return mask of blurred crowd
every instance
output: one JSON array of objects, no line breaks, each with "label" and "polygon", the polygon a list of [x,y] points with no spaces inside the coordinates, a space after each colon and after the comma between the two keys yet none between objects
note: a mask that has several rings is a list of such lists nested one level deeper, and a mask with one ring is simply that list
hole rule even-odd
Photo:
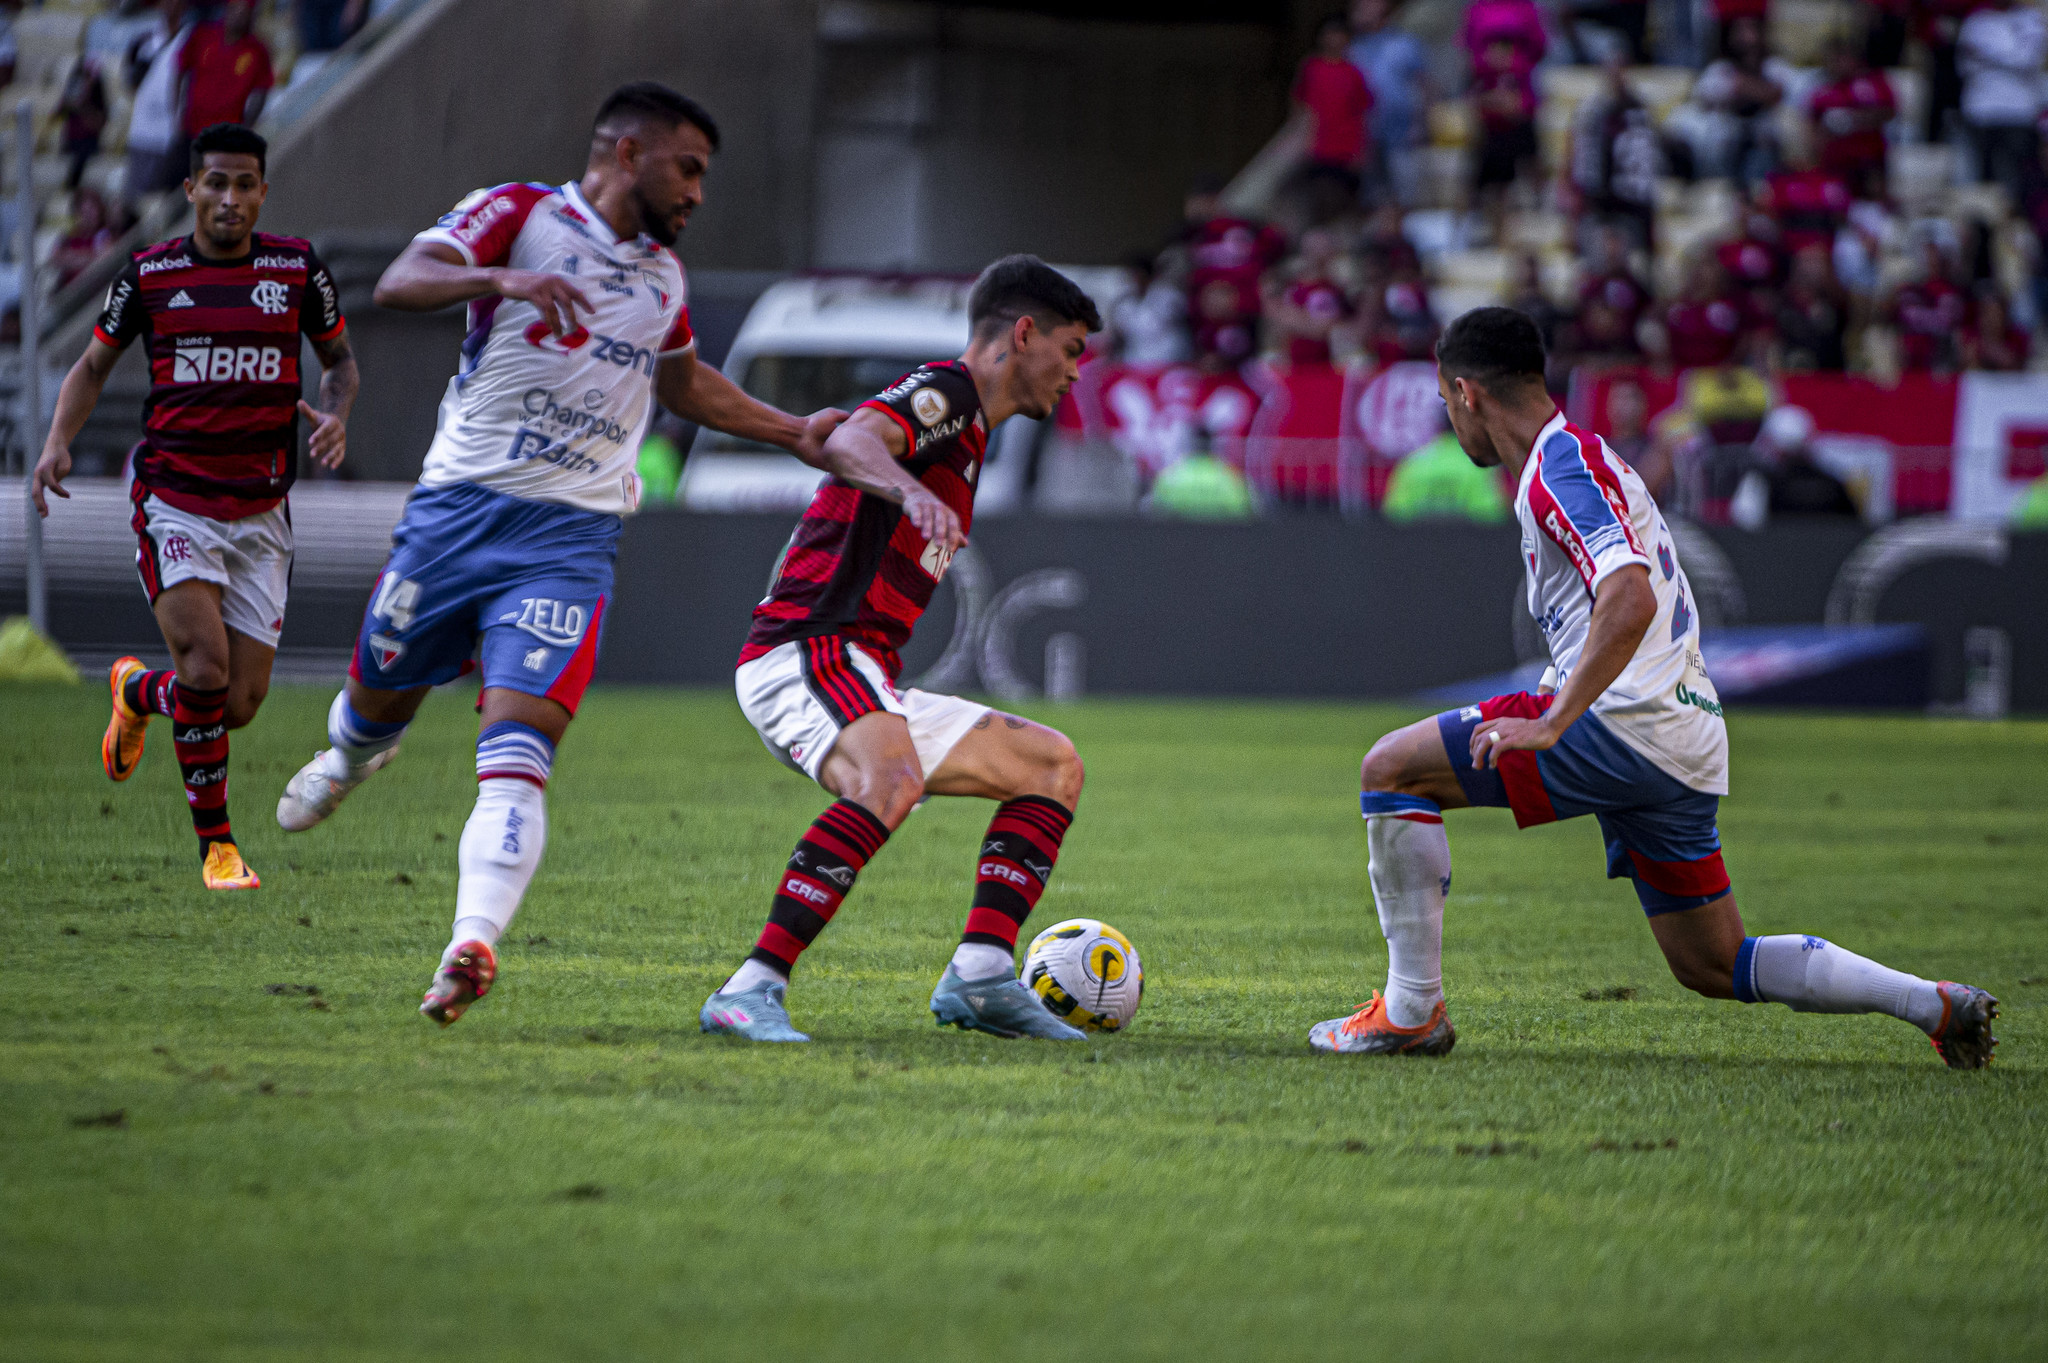
[{"label": "blurred crowd", "polygon": [[[1428,359],[1441,321],[1472,305],[1502,301],[1534,316],[1550,345],[1555,392],[1605,376],[1604,431],[1664,497],[1706,520],[1740,519],[1762,504],[1782,513],[1856,514],[1858,507],[1801,455],[1813,421],[1776,397],[1788,373],[1903,374],[2026,370],[2035,363],[2034,333],[2048,318],[2048,144],[2040,126],[2048,105],[2048,21],[2025,0],[1901,0],[1824,4],[1763,0],[1477,0],[1449,11],[1423,0],[1359,0],[1322,24],[1293,84],[1294,117],[1279,139],[1287,172],[1265,185],[1199,183],[1172,242],[1129,262],[1133,291],[1114,311],[1111,350],[1129,363],[1189,363],[1217,373],[1259,358],[1280,367]],[[1645,424],[1639,376],[1681,376],[1678,401],[1658,423]],[[1745,450],[1705,468],[1700,451]]]}]

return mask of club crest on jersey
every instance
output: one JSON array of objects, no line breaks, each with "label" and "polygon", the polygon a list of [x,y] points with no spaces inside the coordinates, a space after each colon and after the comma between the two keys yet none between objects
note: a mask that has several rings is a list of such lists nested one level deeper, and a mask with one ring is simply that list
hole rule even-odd
[{"label": "club crest on jersey", "polygon": [[389,669],[406,651],[406,644],[373,632],[368,638],[368,643],[380,669]]},{"label": "club crest on jersey", "polygon": [[511,623],[551,647],[573,648],[581,641],[587,615],[583,606],[544,597],[522,598],[520,611]]},{"label": "club crest on jersey", "polygon": [[955,551],[943,548],[939,542],[933,541],[928,543],[919,560],[919,566],[932,577],[935,582],[942,579],[954,556]]},{"label": "club crest on jersey", "polygon": [[286,285],[276,280],[263,280],[255,285],[251,294],[251,302],[267,315],[278,315],[288,311],[290,291]]},{"label": "club crest on jersey", "polygon": [[927,427],[934,427],[950,413],[950,405],[944,394],[932,387],[924,387],[917,390],[911,400],[912,409],[921,423]]}]

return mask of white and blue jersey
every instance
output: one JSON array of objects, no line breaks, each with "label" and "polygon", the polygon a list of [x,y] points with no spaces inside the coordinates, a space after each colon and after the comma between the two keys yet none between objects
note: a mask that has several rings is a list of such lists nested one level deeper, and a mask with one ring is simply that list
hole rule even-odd
[{"label": "white and blue jersey", "polygon": [[1527,577],[1528,607],[1546,641],[1562,687],[1579,660],[1588,637],[1596,588],[1612,573],[1631,564],[1646,567],[1657,600],[1657,614],[1629,664],[1590,708],[1623,743],[1687,788],[1719,796],[1728,793],[1726,732],[1717,695],[1700,657],[1698,615],[1668,527],[1640,477],[1596,436],[1571,424],[1559,413],[1542,429],[1525,464],[1515,500]]},{"label": "white and blue jersey", "polygon": [[661,361],[693,347],[682,267],[671,252],[646,236],[620,240],[573,183],[504,185],[472,195],[417,240],[451,247],[469,264],[556,273],[572,280],[593,306],[566,335],[554,337],[533,304],[493,297],[472,302],[459,370],[448,386],[419,484],[393,534],[393,550],[364,616],[350,673],[369,687],[397,690],[447,682],[481,664],[484,685],[546,696],[574,712],[594,669],[623,515],[638,507],[637,450],[651,415],[654,377]]}]

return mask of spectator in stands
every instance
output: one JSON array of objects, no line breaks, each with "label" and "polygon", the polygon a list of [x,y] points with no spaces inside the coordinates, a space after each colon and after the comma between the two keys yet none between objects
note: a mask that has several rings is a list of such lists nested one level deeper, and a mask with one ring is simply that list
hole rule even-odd
[{"label": "spectator in stands", "polygon": [[1198,360],[1211,371],[1234,367],[1251,357],[1256,348],[1263,275],[1285,254],[1285,237],[1274,227],[1225,213],[1220,204],[1220,184],[1205,181],[1188,197],[1182,240],[1189,266],[1188,288],[1194,347]]},{"label": "spectator in stands", "polygon": [[62,150],[68,162],[65,186],[69,191],[78,189],[87,165],[98,152],[109,115],[109,101],[98,60],[88,53],[80,56],[69,72],[52,117],[61,127]]},{"label": "spectator in stands", "polygon": [[269,49],[251,27],[253,0],[228,0],[218,21],[199,23],[188,37],[179,52],[183,132],[189,138],[215,123],[255,124],[274,81]]},{"label": "spectator in stands", "polygon": [[1734,19],[1723,32],[1723,55],[1707,67],[1693,88],[1691,102],[1700,112],[1703,128],[1700,173],[1735,178],[1745,192],[1772,173],[1778,160],[1777,114],[1786,93],[1792,88],[1796,73],[1789,64],[1769,53],[1763,22],[1751,16]]},{"label": "spectator in stands", "polygon": [[1986,0],[1986,6],[1969,15],[1960,26],[1956,51],[1964,84],[1961,109],[1979,161],[1980,178],[1998,182],[2016,204],[2021,198],[2029,165],[2035,160],[2036,127],[2042,107],[2040,84],[2044,59],[2048,59],[2048,22],[2034,5],[2008,0]]},{"label": "spectator in stands", "polygon": [[1860,517],[1861,511],[1843,482],[1818,464],[1810,445],[1816,427],[1812,414],[1797,406],[1780,406],[1771,411],[1764,421],[1755,445],[1758,468],[1767,486],[1769,517]]},{"label": "spectator in stands", "polygon": [[1661,502],[1670,495],[1673,470],[1670,454],[1661,443],[1654,440],[1649,431],[1647,398],[1640,384],[1628,379],[1617,379],[1609,389],[1607,399],[1608,432],[1603,436],[1611,449],[1635,469],[1654,498]]},{"label": "spectator in stands", "polygon": [[1592,265],[1581,284],[1577,315],[1567,332],[1567,345],[1576,362],[1599,364],[1632,363],[1643,358],[1639,335],[1642,322],[1653,301],[1651,292],[1630,267],[1627,240],[1619,233],[1608,228],[1597,235]]},{"label": "spectator in stands", "polygon": [[1929,77],[1926,109],[1922,136],[1926,142],[1942,142],[1948,137],[1949,116],[1960,110],[1963,86],[1959,68],[1957,41],[1962,23],[1979,0],[1914,0],[1920,40],[1929,57]]},{"label": "spectator in stands", "polygon": [[1542,15],[1532,0],[1474,0],[1466,6],[1460,39],[1475,72],[1486,65],[1483,55],[1495,43],[1507,43],[1517,63],[1524,71],[1533,70],[1547,52],[1547,39]]},{"label": "spectator in stands", "polygon": [[1909,27],[1909,20],[1916,6],[1916,0],[1868,0],[1859,6],[1863,16],[1864,61],[1871,69],[1886,70],[1902,66]]},{"label": "spectator in stands", "polygon": [[101,194],[91,187],[81,187],[73,195],[73,223],[70,230],[53,251],[50,265],[56,270],[58,288],[71,282],[114,244],[119,234]]},{"label": "spectator in stands", "polygon": [[1266,302],[1266,316],[1286,342],[1288,363],[1293,366],[1331,365],[1333,361],[1333,339],[1343,340],[1339,333],[1348,328],[1356,312],[1338,277],[1339,240],[1327,229],[1311,228],[1302,235],[1298,257],[1289,273],[1292,282],[1273,281],[1275,285]]},{"label": "spectator in stands", "polygon": [[1692,259],[1681,295],[1661,310],[1662,353],[1678,370],[1736,365],[1762,322],[1751,314],[1746,301],[1734,288],[1724,268],[1712,254],[1701,254]]},{"label": "spectator in stands", "polygon": [[1736,234],[1716,245],[1715,255],[1734,286],[1744,297],[1753,314],[1768,316],[1776,307],[1777,293],[1784,284],[1788,263],[1780,244],[1780,233],[1775,219],[1761,209],[1738,203],[1736,210]]},{"label": "spectator in stands", "polygon": [[1534,321],[1547,351],[1554,354],[1558,351],[1562,334],[1569,319],[1563,310],[1553,302],[1543,284],[1540,262],[1534,254],[1525,252],[1516,257],[1515,273],[1510,289],[1504,300],[1505,305],[1523,313]]},{"label": "spectator in stands", "polygon": [[1116,357],[1129,364],[1160,365],[1185,362],[1190,356],[1186,325],[1187,302],[1185,293],[1172,282],[1170,272],[1148,255],[1139,252],[1126,262],[1125,270],[1132,288],[1112,306],[1106,345]]},{"label": "spectator in stands", "polygon": [[1395,0],[1356,0],[1351,9],[1352,38],[1348,55],[1365,79],[1373,99],[1369,120],[1364,177],[1364,199],[1369,208],[1391,203],[1412,207],[1419,198],[1420,152],[1427,140],[1430,97],[1428,52],[1419,37],[1393,22]]},{"label": "spectator in stands", "polygon": [[1856,198],[1882,201],[1887,197],[1885,125],[1897,115],[1896,97],[1886,76],[1865,66],[1858,48],[1840,38],[1829,45],[1823,83],[1808,96],[1807,111],[1820,141],[1820,167],[1843,178]]},{"label": "spectator in stands", "polygon": [[1685,509],[1709,524],[1729,524],[1731,503],[1745,476],[1755,468],[1753,445],[1773,402],[1772,390],[1762,377],[1746,366],[1730,363],[1686,373],[1682,381],[1677,415],[1668,429],[1677,446],[1675,463],[1688,471],[1680,481]]},{"label": "spectator in stands", "polygon": [[1511,519],[1512,510],[1498,469],[1477,467],[1464,452],[1454,434],[1446,431],[1400,461],[1390,474],[1380,509],[1387,521],[1406,524],[1419,520],[1462,520],[1486,524],[1501,524]]},{"label": "spectator in stands", "polygon": [[1440,326],[1430,301],[1428,281],[1417,255],[1411,250],[1387,252],[1385,256],[1390,274],[1380,295],[1371,341],[1376,358],[1383,364],[1406,360],[1431,360]]},{"label": "spectator in stands", "polygon": [[1851,308],[1850,300],[1835,277],[1831,252],[1824,246],[1810,243],[1794,257],[1790,278],[1776,305],[1775,318],[1779,367],[1792,372],[1842,372],[1846,366],[1846,340]]},{"label": "spectator in stands", "polygon": [[[1537,97],[1532,77],[1533,68],[1521,46],[1506,37],[1493,37],[1479,50],[1470,94],[1481,125],[1474,188],[1475,204],[1486,217],[1493,243],[1504,244],[1508,192],[1514,185],[1532,179],[1539,148],[1536,129]],[[1471,8],[1478,12],[1485,0]]]},{"label": "spectator in stands", "polygon": [[1616,228],[1636,247],[1654,255],[1656,199],[1659,180],[1672,170],[1661,133],[1653,124],[1650,113],[1628,83],[1626,69],[1618,57],[1606,62],[1604,91],[1582,102],[1574,117],[1568,177],[1575,214],[1579,221]]},{"label": "spectator in stands", "polygon": [[1302,62],[1291,94],[1297,110],[1309,123],[1309,145],[1302,177],[1307,194],[1310,223],[1326,223],[1357,204],[1367,153],[1367,118],[1374,100],[1363,73],[1349,59],[1350,32],[1344,20],[1333,15],[1318,25],[1315,48]]},{"label": "spectator in stands", "polygon": [[1922,243],[1920,276],[1898,288],[1884,311],[1898,338],[1900,366],[1906,371],[1953,373],[1959,366],[1958,334],[1969,319],[1968,299],[1949,278],[1949,264],[1938,242],[1930,238]]},{"label": "spectator in stands", "polygon": [[191,29],[187,0],[161,0],[155,25],[136,37],[125,55],[125,80],[134,95],[128,133],[124,195],[131,206],[144,196],[167,191],[180,185],[188,172],[188,156],[177,105],[180,77],[179,56]]},{"label": "spectator in stands", "polygon": [[1818,167],[1803,146],[1786,148],[1786,166],[1768,177],[1757,196],[1757,205],[1777,222],[1781,250],[1795,256],[1809,245],[1820,245],[1832,252],[1838,233],[1846,222],[1854,199],[1848,182],[1837,173]]},{"label": "spectator in stands", "polygon": [[2025,330],[2012,322],[2005,296],[1995,285],[1985,285],[1976,294],[1971,319],[1962,327],[1959,337],[1959,358],[1964,369],[1994,372],[2018,372],[2027,370],[2032,339]]}]

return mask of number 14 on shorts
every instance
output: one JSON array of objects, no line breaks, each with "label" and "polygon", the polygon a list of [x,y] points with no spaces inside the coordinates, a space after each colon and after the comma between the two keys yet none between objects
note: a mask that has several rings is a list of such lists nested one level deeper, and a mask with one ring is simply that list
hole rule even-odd
[{"label": "number 14 on shorts", "polygon": [[386,572],[381,579],[371,610],[373,616],[388,621],[393,629],[402,633],[409,627],[414,617],[420,595],[419,585],[411,580],[401,579],[399,572]]}]

